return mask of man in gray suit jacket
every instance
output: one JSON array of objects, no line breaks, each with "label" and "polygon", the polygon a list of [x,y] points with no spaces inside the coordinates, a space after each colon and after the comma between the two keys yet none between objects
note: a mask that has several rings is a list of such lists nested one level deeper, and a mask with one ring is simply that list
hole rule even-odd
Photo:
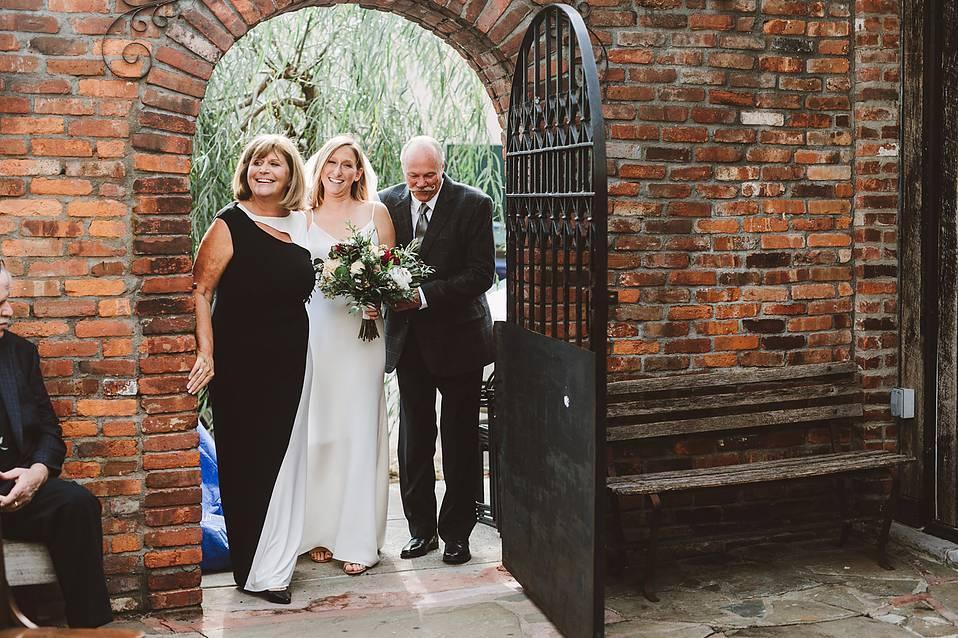
[{"label": "man in gray suit jacket", "polygon": [[[419,557],[438,547],[437,533],[445,542],[443,561],[454,565],[471,560],[468,539],[474,526],[481,469],[478,436],[479,403],[483,367],[493,360],[494,350],[490,312],[484,295],[495,279],[492,200],[478,189],[455,182],[445,174],[443,149],[435,139],[421,135],[410,140],[402,149],[401,160],[406,183],[381,191],[378,196],[387,207],[396,230],[397,243],[405,245],[415,237],[422,237],[420,257],[436,271],[408,300],[386,310],[386,371],[397,370],[400,392],[399,464],[402,498],[411,538],[400,554],[404,558]],[[437,389],[443,397],[439,422],[446,492],[437,518],[436,510],[434,460],[437,431],[435,406]]]}]

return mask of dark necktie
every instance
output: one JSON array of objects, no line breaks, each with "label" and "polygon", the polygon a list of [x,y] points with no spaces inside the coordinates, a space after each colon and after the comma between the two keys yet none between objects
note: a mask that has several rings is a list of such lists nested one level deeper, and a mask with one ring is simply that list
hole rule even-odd
[{"label": "dark necktie", "polygon": [[428,205],[424,204],[420,206],[419,215],[415,230],[415,238],[421,239],[425,236],[429,223],[428,218],[428,214],[430,211]]}]

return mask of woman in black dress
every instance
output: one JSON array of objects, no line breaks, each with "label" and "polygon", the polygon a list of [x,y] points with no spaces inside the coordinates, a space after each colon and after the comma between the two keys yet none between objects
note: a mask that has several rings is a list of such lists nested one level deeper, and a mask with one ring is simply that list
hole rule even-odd
[{"label": "woman in black dress", "polygon": [[[234,175],[233,188],[236,201],[222,209],[201,242],[193,267],[197,357],[188,379],[187,391],[195,394],[215,376],[211,389],[221,493],[235,581],[239,587],[246,589],[276,480],[287,450],[303,387],[307,356],[308,320],[304,304],[315,284],[309,251],[292,242],[306,222],[301,210],[305,186],[303,162],[291,141],[280,135],[261,135],[250,142],[243,152]],[[288,582],[285,587],[265,589],[262,593],[268,600],[279,603],[290,603]]]}]

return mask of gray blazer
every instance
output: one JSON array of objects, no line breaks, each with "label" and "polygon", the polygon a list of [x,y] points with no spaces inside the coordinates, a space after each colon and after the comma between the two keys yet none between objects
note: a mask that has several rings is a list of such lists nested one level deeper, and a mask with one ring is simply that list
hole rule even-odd
[{"label": "gray blazer", "polygon": [[[444,174],[442,187],[419,253],[424,262],[435,268],[435,272],[422,287],[427,303],[427,309],[385,313],[386,372],[395,370],[404,347],[418,347],[429,372],[441,376],[450,376],[483,367],[494,359],[491,315],[484,294],[494,282],[495,269],[494,244],[492,229],[492,200],[480,190],[456,182]],[[397,244],[406,245],[414,238],[410,210],[412,197],[405,183],[379,191],[380,200],[387,206],[396,231]]]}]

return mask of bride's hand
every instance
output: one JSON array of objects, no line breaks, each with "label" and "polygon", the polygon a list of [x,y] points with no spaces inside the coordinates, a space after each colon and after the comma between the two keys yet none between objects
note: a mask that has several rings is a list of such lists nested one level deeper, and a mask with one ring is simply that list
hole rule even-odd
[{"label": "bride's hand", "polygon": [[213,365],[213,361],[210,355],[203,353],[197,353],[197,357],[188,377],[187,390],[189,394],[195,394],[201,389],[207,385],[214,375]]},{"label": "bride's hand", "polygon": [[363,316],[364,319],[376,320],[380,318],[380,311],[378,305],[368,304],[364,307]]}]

